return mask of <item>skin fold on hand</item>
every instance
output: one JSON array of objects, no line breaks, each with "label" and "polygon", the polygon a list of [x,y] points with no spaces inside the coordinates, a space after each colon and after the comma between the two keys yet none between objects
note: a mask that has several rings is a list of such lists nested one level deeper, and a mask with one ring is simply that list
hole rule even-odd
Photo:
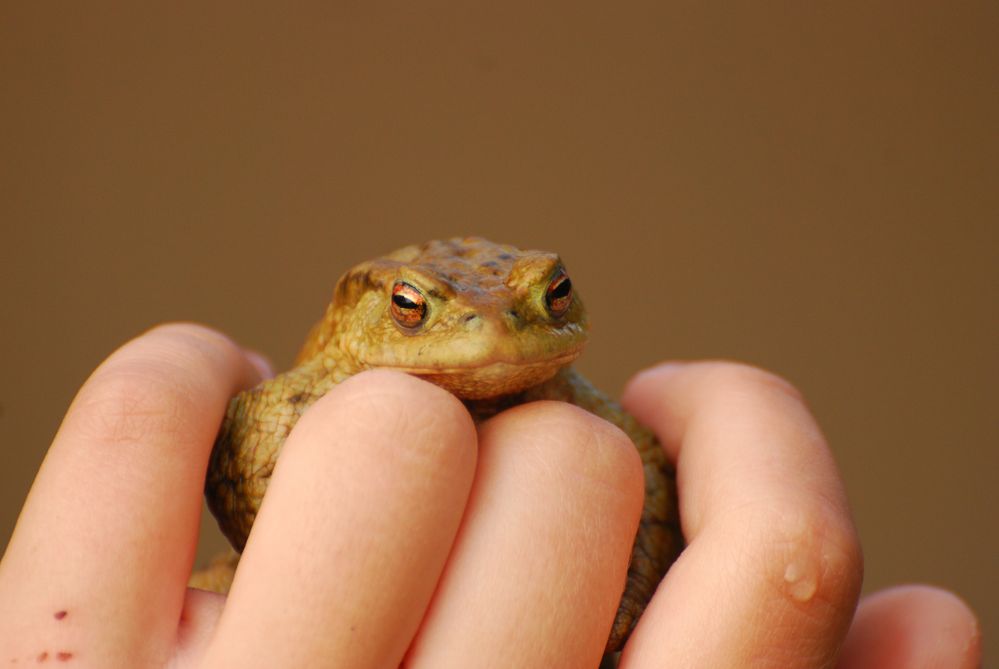
[{"label": "skin fold on hand", "polygon": [[[459,401],[432,384],[393,372],[365,372],[339,385],[311,407],[288,438],[228,598],[185,587],[195,554],[205,468],[228,397],[260,380],[263,364],[224,336],[194,324],[157,327],[122,347],[95,371],[74,400],[35,481],[0,565],[0,664],[50,662],[78,667],[272,667],[276,666],[427,667],[596,667],[614,614],[642,504],[642,472],[632,445],[620,430],[575,407],[551,401],[522,405],[476,427]],[[725,363],[692,363],[657,367],[635,377],[623,397],[628,410],[656,431],[678,472],[687,549],[667,575],[625,649],[621,667],[771,666],[776,667],[975,667],[979,660],[979,632],[973,615],[957,597],[928,587],[905,587],[871,595],[854,611],[863,565],[840,479],[826,445],[798,393],[785,382],[757,369]]]}]

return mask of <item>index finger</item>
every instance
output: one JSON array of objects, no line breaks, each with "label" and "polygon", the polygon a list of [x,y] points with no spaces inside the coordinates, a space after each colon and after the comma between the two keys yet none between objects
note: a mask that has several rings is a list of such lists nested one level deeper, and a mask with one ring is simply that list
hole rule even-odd
[{"label": "index finger", "polygon": [[93,666],[152,666],[171,653],[195,550],[207,460],[227,402],[234,393],[260,379],[250,358],[227,337],[201,326],[183,324],[157,327],[121,347],[90,376],[71,405],[31,489],[0,568],[0,637],[11,656],[81,658]]},{"label": "index finger", "polygon": [[661,666],[668,661],[684,667],[751,666],[829,666],[846,632],[859,592],[862,570],[859,545],[837,469],[822,434],[798,392],[784,380],[761,370],[733,363],[692,363],[660,366],[636,376],[625,391],[623,403],[639,420],[654,430],[677,465],[681,520],[689,545],[669,573],[638,624],[625,651],[621,667]]}]

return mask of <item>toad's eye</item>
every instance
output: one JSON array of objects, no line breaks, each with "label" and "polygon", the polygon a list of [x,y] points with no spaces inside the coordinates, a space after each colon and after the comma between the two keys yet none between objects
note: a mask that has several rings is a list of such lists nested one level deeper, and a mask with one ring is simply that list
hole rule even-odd
[{"label": "toad's eye", "polygon": [[558,274],[552,279],[546,290],[545,301],[550,314],[555,318],[559,318],[565,315],[571,305],[572,299],[572,284],[570,279],[564,270],[559,270]]},{"label": "toad's eye", "polygon": [[391,302],[391,313],[396,322],[401,326],[408,329],[416,328],[424,322],[427,314],[427,306],[425,298],[419,290],[407,283],[399,281],[393,287]]}]

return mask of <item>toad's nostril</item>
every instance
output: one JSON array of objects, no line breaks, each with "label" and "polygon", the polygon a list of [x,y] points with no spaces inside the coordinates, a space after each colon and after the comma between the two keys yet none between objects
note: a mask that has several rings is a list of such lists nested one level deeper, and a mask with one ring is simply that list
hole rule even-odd
[{"label": "toad's nostril", "polygon": [[485,322],[479,313],[470,312],[463,315],[460,320],[461,325],[463,330],[470,332],[474,332],[478,331],[483,327]]},{"label": "toad's nostril", "polygon": [[526,325],[524,319],[520,312],[515,309],[509,309],[504,314],[505,326],[514,331],[521,331]]}]

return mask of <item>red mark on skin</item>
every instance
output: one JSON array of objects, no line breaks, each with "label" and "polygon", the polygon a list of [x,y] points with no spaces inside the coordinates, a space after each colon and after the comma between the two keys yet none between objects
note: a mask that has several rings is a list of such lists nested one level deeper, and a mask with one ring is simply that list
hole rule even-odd
[{"label": "red mark on skin", "polygon": [[36,660],[38,663],[42,663],[48,660],[48,654],[47,652],[43,652],[37,656]]},{"label": "red mark on skin", "polygon": [[57,620],[61,620],[65,618],[67,616],[68,612],[65,610],[61,610],[54,613],[54,618]]},{"label": "red mark on skin", "polygon": [[57,652],[57,659],[62,662],[65,662],[73,658],[73,653],[64,651]]}]

